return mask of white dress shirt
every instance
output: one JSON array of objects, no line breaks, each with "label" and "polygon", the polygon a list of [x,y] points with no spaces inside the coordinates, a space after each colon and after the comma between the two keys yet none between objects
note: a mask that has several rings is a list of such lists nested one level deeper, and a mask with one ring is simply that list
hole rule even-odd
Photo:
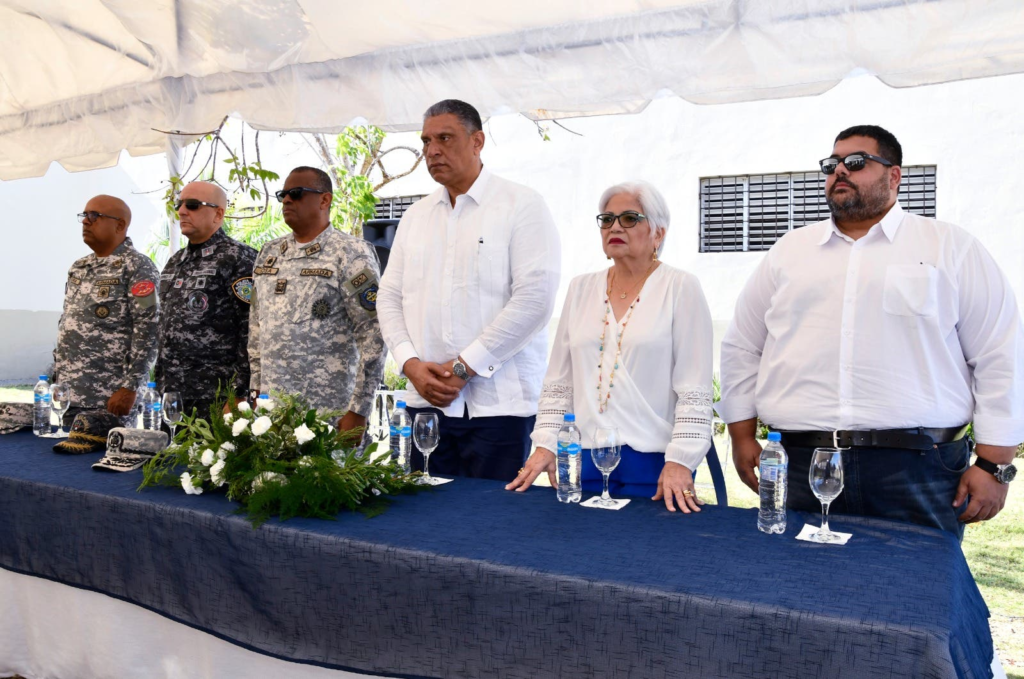
[{"label": "white dress shirt", "polygon": [[722,345],[722,400],[717,411],[727,423],[755,417],[782,430],[863,430],[922,427],[951,427],[974,421],[976,441],[986,445],[1015,445],[1024,439],[1024,330],[1012,290],[990,255],[975,238],[957,226],[904,212],[898,203],[866,235],[856,241],[842,234],[830,219],[788,233],[772,247],[743,290]]},{"label": "white dress shirt", "polygon": [[[447,190],[443,187],[412,205],[402,217],[376,301],[382,334],[400,369],[411,357],[442,364],[460,355],[477,374],[443,412],[448,416],[461,417],[468,407],[469,416],[534,416],[546,364],[547,340],[545,329],[552,313],[560,275],[560,241],[552,215],[538,192],[493,175],[485,167],[467,193],[457,197],[453,208]],[[432,407],[409,386],[408,405],[415,407]]]},{"label": "white dress shirt", "polygon": [[[616,320],[613,313],[606,313],[607,270],[583,275],[572,279],[559,323],[540,400],[538,416],[532,438],[536,445],[555,452],[558,434],[565,412],[575,412],[584,448],[592,447],[597,427],[616,426],[622,442],[640,453],[665,453],[666,460],[679,463],[694,471],[711,447],[713,334],[711,314],[697,278],[663,263],[647,279],[631,316]],[[599,412],[598,365],[603,365],[600,398],[611,392],[604,414]],[[609,390],[609,377],[613,369],[620,335],[623,341],[613,386]],[[606,317],[608,321],[601,360],[601,337]]]}]

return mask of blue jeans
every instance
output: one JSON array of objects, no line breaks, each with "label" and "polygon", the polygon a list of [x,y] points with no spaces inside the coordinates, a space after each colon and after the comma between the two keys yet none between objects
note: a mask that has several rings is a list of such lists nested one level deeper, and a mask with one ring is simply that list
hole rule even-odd
[{"label": "blue jeans", "polygon": [[[957,521],[966,506],[966,501],[959,509],[952,506],[960,478],[970,465],[970,440],[966,438],[922,451],[892,448],[854,447],[843,451],[844,489],[830,507],[830,513],[872,516],[919,524],[945,530],[963,538],[964,524]],[[785,435],[782,442],[789,456],[788,491],[787,507],[796,510],[820,513],[821,503],[810,490],[808,475],[813,448],[786,445]]]}]

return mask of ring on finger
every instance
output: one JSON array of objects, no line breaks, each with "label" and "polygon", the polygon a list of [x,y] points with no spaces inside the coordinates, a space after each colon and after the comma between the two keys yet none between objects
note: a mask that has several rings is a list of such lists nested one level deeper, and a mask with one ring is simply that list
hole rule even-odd
[{"label": "ring on finger", "polygon": [[694,494],[691,490],[687,489],[682,490],[684,497],[692,497]]}]

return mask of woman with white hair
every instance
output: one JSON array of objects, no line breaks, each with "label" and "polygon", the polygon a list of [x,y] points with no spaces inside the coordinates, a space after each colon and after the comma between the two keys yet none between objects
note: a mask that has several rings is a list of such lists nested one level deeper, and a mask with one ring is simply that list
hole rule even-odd
[{"label": "woman with white hair", "polygon": [[603,481],[589,454],[598,427],[617,427],[622,448],[621,461],[609,479],[612,494],[653,497],[671,511],[698,512],[702,503],[694,492],[693,472],[712,447],[712,320],[697,277],[658,261],[669,224],[669,212],[661,194],[647,182],[629,182],[610,187],[600,198],[597,222],[605,254],[614,263],[609,269],[579,276],[570,282],[541,395],[532,439],[537,447],[522,470],[505,489],[525,491],[543,471],[555,486],[557,436],[565,413],[574,413],[582,436],[582,481],[586,492],[600,492]]}]

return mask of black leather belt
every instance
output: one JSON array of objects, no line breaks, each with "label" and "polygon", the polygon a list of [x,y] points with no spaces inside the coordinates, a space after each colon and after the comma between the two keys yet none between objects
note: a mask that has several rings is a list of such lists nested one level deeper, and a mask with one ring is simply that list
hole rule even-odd
[{"label": "black leather belt", "polygon": [[965,436],[968,425],[958,427],[898,429],[886,430],[854,431],[781,431],[783,446],[790,445],[801,447],[837,447],[841,448],[858,447],[897,448],[916,450],[929,450],[937,444],[947,443],[961,439]]}]

